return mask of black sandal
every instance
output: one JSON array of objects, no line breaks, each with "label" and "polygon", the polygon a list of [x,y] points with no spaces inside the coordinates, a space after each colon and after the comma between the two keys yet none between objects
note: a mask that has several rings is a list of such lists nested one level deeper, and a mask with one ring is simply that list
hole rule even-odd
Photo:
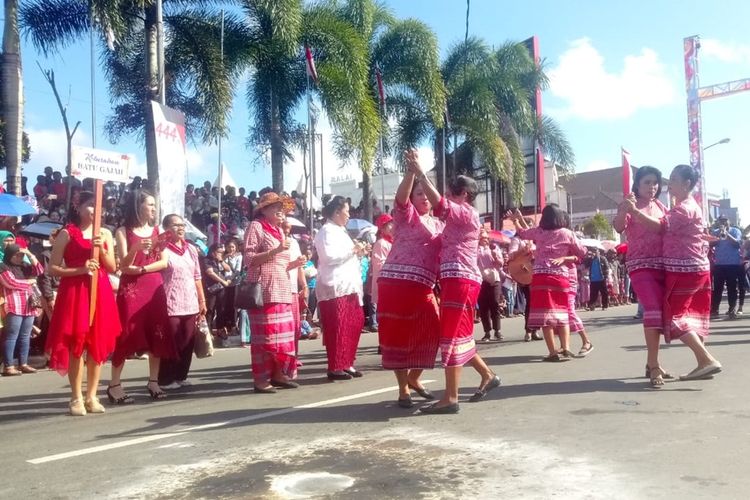
[{"label": "black sandal", "polygon": [[542,358],[542,361],[547,362],[561,362],[568,361],[568,358],[566,358],[562,357],[559,353],[555,353]]},{"label": "black sandal", "polygon": [[427,400],[434,400],[435,398],[434,394],[430,391],[427,389],[423,387],[421,388],[411,384],[408,384],[408,388],[415,391],[423,398]]},{"label": "black sandal", "polygon": [[[162,390],[161,389],[160,387],[158,391],[154,391],[149,387],[148,383],[146,387],[150,395],[153,400],[159,400],[164,399],[167,397],[167,393]],[[156,380],[150,380],[147,382],[157,384],[157,388],[158,386],[158,381]]]},{"label": "black sandal", "polygon": [[121,384],[117,384],[115,385],[111,385],[107,387],[106,393],[110,404],[123,405],[133,404],[135,401],[133,397],[126,394],[119,398],[115,398],[112,394],[110,389],[121,386]]}]

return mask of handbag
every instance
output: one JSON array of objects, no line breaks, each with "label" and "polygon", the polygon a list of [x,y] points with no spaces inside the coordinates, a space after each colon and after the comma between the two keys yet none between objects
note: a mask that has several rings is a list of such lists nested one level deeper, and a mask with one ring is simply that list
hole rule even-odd
[{"label": "handbag", "polygon": [[235,300],[235,307],[239,309],[258,309],[263,308],[264,304],[261,286],[260,282],[245,282],[240,284],[236,287]]},{"label": "handbag", "polygon": [[204,316],[202,316],[197,319],[197,328],[196,337],[194,345],[194,352],[197,358],[205,358],[213,356],[214,352],[213,340],[210,329]]}]

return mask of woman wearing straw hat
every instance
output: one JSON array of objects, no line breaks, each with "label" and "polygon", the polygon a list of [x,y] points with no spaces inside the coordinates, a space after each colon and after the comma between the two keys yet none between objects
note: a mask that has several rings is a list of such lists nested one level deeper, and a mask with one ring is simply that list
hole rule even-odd
[{"label": "woman wearing straw hat", "polygon": [[271,192],[262,195],[254,211],[255,219],[249,226],[245,234],[244,255],[245,265],[248,270],[247,281],[261,284],[263,303],[261,308],[248,310],[251,332],[251,355],[255,393],[276,393],[276,387],[290,389],[299,387],[293,380],[297,372],[297,354],[295,348],[296,333],[292,307],[292,292],[288,272],[290,243],[281,230],[286,214],[294,208],[290,198]]}]

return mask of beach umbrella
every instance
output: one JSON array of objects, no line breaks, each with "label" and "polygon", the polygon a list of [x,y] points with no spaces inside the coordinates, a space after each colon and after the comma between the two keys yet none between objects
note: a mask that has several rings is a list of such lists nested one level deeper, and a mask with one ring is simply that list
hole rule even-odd
[{"label": "beach umbrella", "polygon": [[1,193],[0,196],[0,216],[16,216],[20,217],[22,216],[36,213],[36,209],[21,199],[13,195],[5,193]]}]

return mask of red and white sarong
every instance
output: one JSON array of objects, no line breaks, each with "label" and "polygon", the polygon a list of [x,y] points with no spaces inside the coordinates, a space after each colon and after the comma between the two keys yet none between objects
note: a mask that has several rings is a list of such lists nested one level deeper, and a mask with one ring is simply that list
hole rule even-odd
[{"label": "red and white sarong", "polygon": [[254,384],[259,387],[267,386],[276,368],[289,378],[295,378],[297,373],[297,363],[295,342],[297,334],[291,304],[278,303],[266,304],[262,309],[252,309],[247,311],[252,334],[251,339],[251,359]]},{"label": "red and white sarong", "polygon": [[442,278],[440,282],[440,314],[441,318],[440,339],[440,347],[443,366],[448,367],[462,366],[476,355],[476,346],[474,338],[474,313],[480,289],[480,284],[469,280],[457,278]]},{"label": "red and white sarong", "polygon": [[328,361],[328,371],[342,371],[353,367],[364,321],[364,315],[359,296],[355,293],[341,297],[318,302],[319,312]]},{"label": "red and white sarong", "polygon": [[686,333],[695,333],[702,337],[707,337],[709,333],[711,298],[711,284],[709,272],[679,273],[667,271],[665,277],[664,322],[665,339],[667,343],[674,339],[678,339]]},{"label": "red and white sarong", "polygon": [[434,368],[440,337],[440,327],[439,312],[436,300],[431,288],[423,284],[412,281],[382,278],[377,283],[379,296],[377,313],[378,323],[379,343],[381,350],[383,368],[388,370],[411,369],[430,369]]},{"label": "red and white sarong", "polygon": [[662,330],[664,326],[663,312],[665,296],[665,271],[658,269],[641,268],[630,273],[631,286],[634,290],[636,294],[638,302],[643,307],[643,324],[644,328],[657,329]]},{"label": "red and white sarong", "polygon": [[569,280],[566,276],[547,274],[534,274],[531,285],[529,319],[528,323],[530,328],[535,329],[546,327],[564,327],[569,325],[568,311],[569,307]]}]

